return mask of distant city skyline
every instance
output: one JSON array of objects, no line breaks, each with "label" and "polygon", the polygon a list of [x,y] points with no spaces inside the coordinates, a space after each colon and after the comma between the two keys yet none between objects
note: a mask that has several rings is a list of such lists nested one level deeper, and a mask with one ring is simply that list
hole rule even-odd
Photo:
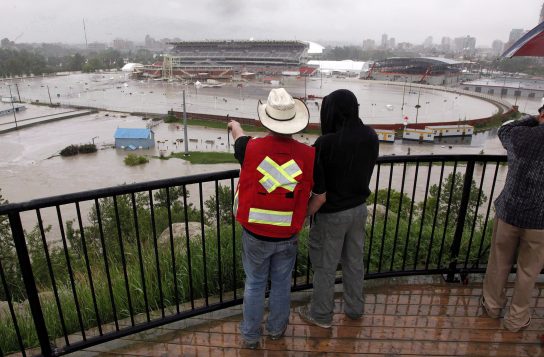
[{"label": "distant city skyline", "polygon": [[439,44],[443,37],[456,38],[469,36],[476,38],[476,47],[490,47],[496,39],[507,43],[511,29],[529,30],[538,23],[543,0],[523,0],[523,6],[513,6],[510,0],[459,0],[447,2],[432,0],[411,0],[403,1],[383,0],[378,2],[339,0],[333,2],[322,0],[287,2],[280,3],[264,0],[247,3],[241,0],[203,0],[199,1],[173,0],[155,4],[122,0],[113,1],[97,0],[90,2],[78,0],[47,0],[43,2],[28,0],[20,0],[3,4],[3,20],[0,24],[0,37],[6,37],[15,42],[59,42],[71,44],[86,43],[82,24],[85,18],[88,42],[112,43],[116,39],[124,39],[141,43],[147,34],[156,39],[177,37],[184,40],[225,39],[250,39],[306,40],[317,42],[362,44],[364,40],[371,39],[380,45],[383,33],[397,43],[408,42],[419,45],[432,37],[434,44]]}]

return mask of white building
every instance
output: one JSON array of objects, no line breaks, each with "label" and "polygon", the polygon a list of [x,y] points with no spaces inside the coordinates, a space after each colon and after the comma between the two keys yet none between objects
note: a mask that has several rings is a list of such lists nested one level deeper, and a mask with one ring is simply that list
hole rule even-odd
[{"label": "white building", "polygon": [[435,137],[442,137],[465,136],[472,136],[474,132],[474,127],[469,125],[461,124],[459,125],[452,125],[430,126],[426,126],[425,129],[431,131]]},{"label": "white building", "polygon": [[393,130],[379,129],[375,129],[376,133],[378,136],[379,141],[384,142],[388,142],[393,143],[395,140],[395,131]]},{"label": "white building", "polygon": [[432,130],[426,129],[405,128],[403,132],[403,139],[408,140],[412,140],[428,142],[433,142],[434,140],[434,135]]}]

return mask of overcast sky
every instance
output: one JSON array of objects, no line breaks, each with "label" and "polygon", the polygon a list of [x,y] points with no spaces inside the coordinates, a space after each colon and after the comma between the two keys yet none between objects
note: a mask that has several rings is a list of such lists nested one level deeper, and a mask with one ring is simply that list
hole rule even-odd
[{"label": "overcast sky", "polygon": [[433,36],[434,43],[440,43],[442,36],[457,37],[470,35],[477,38],[477,46],[490,46],[492,41],[496,39],[507,41],[510,30],[514,28],[530,29],[537,24],[543,0],[311,0],[160,0],[156,1],[102,0],[16,0],[2,2],[0,28],[0,38],[6,37],[17,42],[49,42],[84,43],[83,18],[85,19],[88,42],[111,42],[116,38],[123,38],[142,43],[147,33],[156,39],[178,37],[185,40],[218,39],[266,39],[322,41],[343,41],[360,45],[363,39],[371,38],[379,42],[382,34],[386,33],[400,42],[422,43],[427,36]]}]

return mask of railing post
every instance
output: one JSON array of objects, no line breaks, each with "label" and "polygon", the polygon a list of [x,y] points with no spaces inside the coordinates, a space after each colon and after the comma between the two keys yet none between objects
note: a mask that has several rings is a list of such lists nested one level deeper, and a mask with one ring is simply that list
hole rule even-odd
[{"label": "railing post", "polygon": [[449,266],[449,271],[446,280],[448,282],[456,282],[455,275],[458,271],[457,266],[457,262],[460,249],[466,216],[470,199],[470,193],[471,189],[475,163],[474,159],[470,159],[467,163],[467,167],[465,173],[461,202],[458,214],[457,222],[453,241],[450,249],[451,255],[450,253],[451,260]]},{"label": "railing post", "polygon": [[43,357],[44,356],[53,356],[52,351],[46,326],[32,270],[29,254],[27,249],[20,216],[19,212],[10,212],[8,215],[14,241],[15,247],[21,270],[23,280],[27,294],[28,301],[35,326]]}]

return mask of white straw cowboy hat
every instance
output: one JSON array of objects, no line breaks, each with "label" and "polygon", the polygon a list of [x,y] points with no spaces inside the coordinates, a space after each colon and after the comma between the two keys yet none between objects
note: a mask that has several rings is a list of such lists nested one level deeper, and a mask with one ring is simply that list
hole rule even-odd
[{"label": "white straw cowboy hat", "polygon": [[283,88],[271,89],[266,103],[262,103],[259,99],[258,108],[258,115],[263,126],[273,132],[281,134],[293,134],[301,131],[308,125],[309,119],[309,111],[307,107],[301,100],[295,99]]}]

